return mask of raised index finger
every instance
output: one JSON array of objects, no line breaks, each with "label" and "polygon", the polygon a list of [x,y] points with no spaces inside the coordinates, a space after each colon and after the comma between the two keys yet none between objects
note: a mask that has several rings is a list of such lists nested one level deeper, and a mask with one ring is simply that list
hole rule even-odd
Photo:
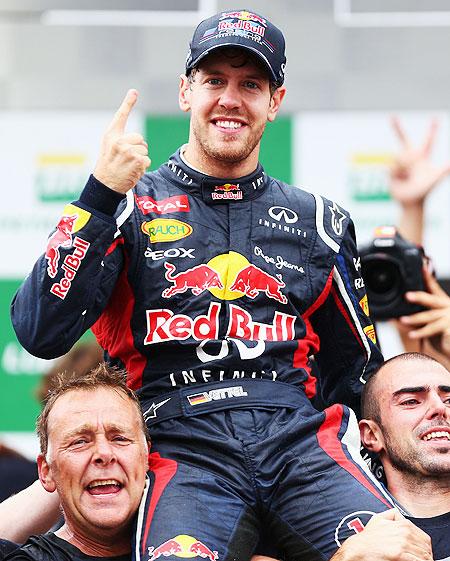
[{"label": "raised index finger", "polygon": [[129,115],[137,100],[138,94],[137,90],[133,89],[129,89],[120,106],[114,116],[108,128],[108,131],[113,131],[121,133],[124,132],[127,122]]}]

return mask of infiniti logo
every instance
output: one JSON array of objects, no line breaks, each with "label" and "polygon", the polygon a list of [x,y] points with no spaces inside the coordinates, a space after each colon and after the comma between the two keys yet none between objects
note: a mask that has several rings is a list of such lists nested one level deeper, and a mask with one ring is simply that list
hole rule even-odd
[{"label": "infiniti logo", "polygon": [[279,222],[282,220],[287,223],[290,224],[294,223],[298,221],[298,217],[297,213],[290,209],[285,207],[277,206],[269,208],[268,213],[270,217]]}]

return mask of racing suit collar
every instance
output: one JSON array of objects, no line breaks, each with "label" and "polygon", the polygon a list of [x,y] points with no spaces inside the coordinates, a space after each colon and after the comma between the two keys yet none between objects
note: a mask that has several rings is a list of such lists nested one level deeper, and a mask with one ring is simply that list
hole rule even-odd
[{"label": "racing suit collar", "polygon": [[254,172],[241,178],[229,180],[222,178],[216,178],[204,174],[192,168],[181,158],[180,149],[169,159],[166,165],[162,166],[161,171],[164,177],[188,193],[202,198],[208,204],[220,204],[252,200],[260,196],[266,188],[267,184],[267,177],[260,163]]}]

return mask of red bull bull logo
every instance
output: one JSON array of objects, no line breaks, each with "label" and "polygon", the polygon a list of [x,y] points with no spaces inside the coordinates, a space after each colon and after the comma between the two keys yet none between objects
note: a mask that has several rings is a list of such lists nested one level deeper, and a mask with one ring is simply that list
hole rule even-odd
[{"label": "red bull bull logo", "polygon": [[[176,267],[167,261],[164,265],[166,269],[165,278],[174,284],[162,292],[163,298],[169,298],[176,294],[185,292],[190,289],[192,293],[197,296],[206,290],[210,290],[216,295],[215,289],[226,290],[227,294],[238,293],[227,299],[232,299],[244,296],[254,299],[261,291],[269,298],[276,300],[283,304],[287,304],[287,297],[280,291],[286,285],[281,279],[281,275],[273,276],[247,261],[243,256],[236,254],[242,264],[236,271],[233,277],[229,268],[224,268],[223,264],[227,256],[219,256],[213,259],[207,264],[201,264],[185,271],[174,274]],[[235,278],[231,284],[225,287],[225,283],[222,279]],[[212,264],[222,267],[222,270],[215,269]],[[221,298],[226,299],[225,293]]]},{"label": "red bull bull logo", "polygon": [[182,558],[189,558],[200,557],[204,559],[209,559],[209,561],[219,561],[218,551],[212,550],[202,542],[191,536],[187,535],[179,535],[168,540],[156,547],[152,546],[148,548],[149,557],[148,561],[155,561],[160,557],[165,557],[174,556]]},{"label": "red bull bull logo", "polygon": [[48,264],[47,269],[48,275],[53,279],[57,274],[60,257],[59,247],[67,248],[72,246],[72,234],[75,222],[78,217],[77,213],[73,215],[63,215],[58,223],[56,227],[56,231],[52,234],[48,240],[45,254]]},{"label": "red bull bull logo", "polygon": [[268,297],[276,300],[284,304],[287,304],[287,298],[281,292],[281,288],[285,287],[285,283],[279,278],[270,275],[253,264],[249,264],[248,266],[239,272],[230,288],[231,291],[237,291],[242,292],[247,296],[253,299],[257,296],[259,292],[264,292]]},{"label": "red bull bull logo", "polygon": [[243,198],[243,194],[240,189],[239,185],[227,183],[220,186],[216,186],[214,190],[211,194],[212,200],[240,200]]},{"label": "red bull bull logo", "polygon": [[207,289],[215,287],[223,289],[223,285],[217,272],[206,264],[202,264],[177,274],[173,274],[177,267],[167,261],[164,265],[166,269],[165,278],[174,284],[162,292],[163,298],[169,298],[176,294],[185,292],[189,289],[196,297]]},{"label": "red bull bull logo", "polygon": [[221,20],[225,19],[230,18],[238,19],[246,21],[255,21],[259,23],[264,26],[268,25],[267,24],[266,20],[256,14],[243,10],[241,11],[236,11],[226,12],[222,13],[220,18]]}]

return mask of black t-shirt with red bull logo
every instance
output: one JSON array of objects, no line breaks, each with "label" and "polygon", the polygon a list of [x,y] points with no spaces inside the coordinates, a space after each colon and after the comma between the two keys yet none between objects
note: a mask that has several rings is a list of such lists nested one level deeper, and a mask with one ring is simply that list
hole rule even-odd
[{"label": "black t-shirt with red bull logo", "polygon": [[[200,384],[257,379],[282,382],[303,388],[310,397],[316,392],[316,382],[310,371],[310,357],[314,355],[320,370],[320,386],[324,403],[343,402],[358,410],[361,385],[382,359],[376,344],[355,243],[354,230],[349,214],[336,203],[267,176],[260,164],[253,174],[235,180],[216,179],[191,169],[177,151],[166,164],[144,176],[126,197],[119,196],[91,176],[79,200],[67,206],[40,259],[18,292],[12,304],[12,320],[20,342],[33,354],[48,359],[65,354],[86,330],[91,328],[112,362],[126,368],[129,385],[147,399]],[[231,396],[236,403],[245,404],[245,392]]]}]

